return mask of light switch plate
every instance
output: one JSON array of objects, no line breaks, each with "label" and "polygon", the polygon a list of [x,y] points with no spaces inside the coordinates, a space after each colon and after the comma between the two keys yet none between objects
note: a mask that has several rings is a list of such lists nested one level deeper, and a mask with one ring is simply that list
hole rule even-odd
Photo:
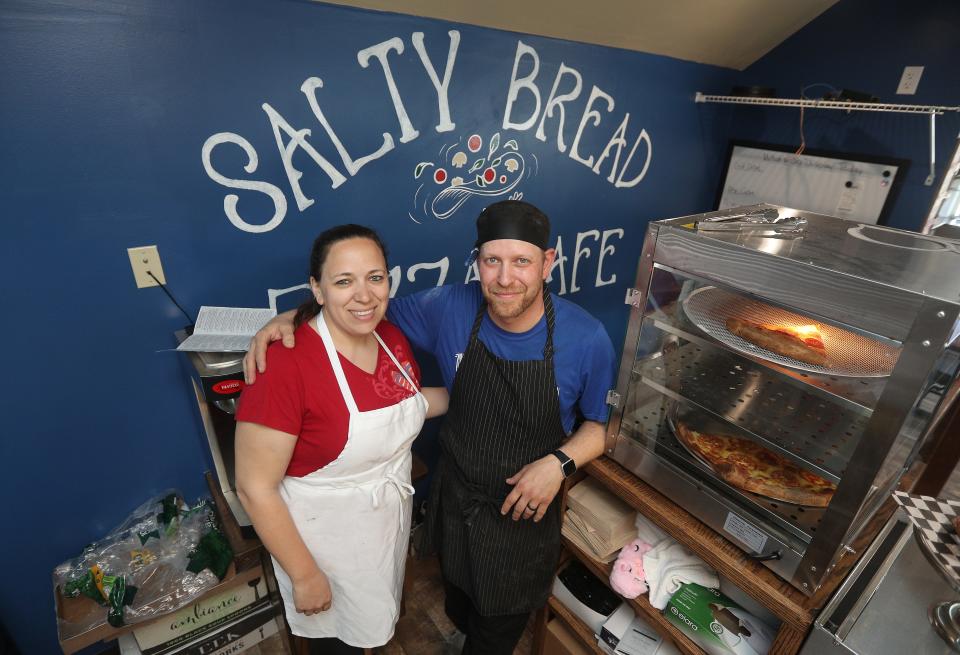
[{"label": "light switch plate", "polygon": [[[129,248],[127,250],[136,282],[138,288],[158,286],[157,279],[162,285],[166,283],[157,248],[155,245]],[[150,271],[157,280],[150,276],[146,271]]]},{"label": "light switch plate", "polygon": [[896,92],[899,95],[913,95],[916,93],[920,79],[924,69],[924,66],[906,66],[904,70]]}]

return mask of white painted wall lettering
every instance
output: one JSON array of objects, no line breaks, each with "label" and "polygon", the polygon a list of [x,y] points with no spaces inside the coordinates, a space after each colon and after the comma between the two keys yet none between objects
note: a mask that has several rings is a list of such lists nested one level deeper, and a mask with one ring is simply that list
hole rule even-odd
[{"label": "white painted wall lettering", "polygon": [[449,258],[445,257],[436,262],[416,264],[410,267],[407,272],[407,279],[412,283],[416,281],[416,274],[421,270],[428,270],[439,269],[439,274],[436,286],[443,286],[448,272],[449,264]]},{"label": "white painted wall lettering", "polygon": [[[518,39],[501,128],[525,131],[537,126],[534,135],[540,142],[547,142],[546,121],[556,118],[556,149],[591,169],[597,176],[612,155],[606,180],[617,188],[632,188],[644,179],[652,160],[652,140],[646,129],[641,129],[624,161],[630,130],[630,113],[626,113],[598,157],[581,155],[580,147],[589,123],[598,128],[602,120],[601,101],[606,102],[606,113],[614,112],[615,99],[593,84],[569,151],[564,137],[568,107],[582,95],[583,77],[578,70],[561,61],[545,106],[536,82],[540,67],[540,56],[534,48]],[[524,178],[544,170],[534,153],[526,153],[516,139],[496,133],[486,135],[472,130],[444,145],[438,157],[434,151],[421,155],[411,180],[415,212],[406,212],[414,222],[421,223],[423,218],[450,219],[471,196],[485,196],[489,203],[500,197],[522,197],[522,191],[516,188]],[[343,162],[345,174],[325,157],[307,140],[313,134],[310,128],[296,129],[266,101],[261,106],[267,117],[296,206],[301,213],[316,202],[301,186],[302,172],[292,164],[296,150],[303,150],[331,180],[331,189],[337,189],[367,165],[396,150],[395,135],[384,131],[378,150],[354,159],[321,107],[318,90],[325,87],[321,77],[311,76],[300,87],[318,124],[323,128]],[[238,211],[239,195],[227,194],[224,198],[224,212],[232,225],[245,232],[260,233],[275,229],[286,216],[287,199],[279,186],[266,181],[229,178],[212,166],[211,153],[218,144],[232,143],[241,147],[247,155],[246,173],[255,173],[259,162],[256,150],[245,137],[229,132],[220,132],[209,137],[200,151],[205,172],[213,181],[228,188],[255,191],[268,195],[274,203],[274,214],[263,222],[242,219]],[[426,50],[423,31],[411,33],[411,41],[437,96],[438,120],[435,129],[439,134],[455,130],[449,94],[461,37],[457,30],[451,30],[442,79]],[[399,143],[410,143],[421,134],[406,111],[390,61],[391,54],[403,55],[404,43],[398,36],[357,51],[356,57],[361,68],[368,68],[373,58],[379,63],[400,128]],[[570,292],[578,290],[576,275],[578,259],[589,256],[579,245],[574,256]],[[514,116],[520,94],[532,110],[526,117]],[[561,285],[566,292],[565,257],[559,257],[550,273],[560,265]],[[642,141],[644,148],[643,161],[629,170]],[[475,163],[467,170],[464,165],[472,157]],[[528,156],[535,165],[525,165]]]},{"label": "white painted wall lettering", "polygon": [[392,136],[386,132],[382,134],[383,142],[380,148],[375,152],[355,160],[349,155],[329,123],[321,109],[316,97],[316,89],[323,87],[322,79],[315,77],[310,77],[301,84],[301,90],[307,98],[309,104],[315,116],[325,130],[340,155],[347,170],[351,176],[355,176],[360,169],[370,161],[380,158],[395,147]]},{"label": "white painted wall lettering", "polygon": [[439,113],[439,122],[435,129],[439,132],[446,132],[454,130],[456,124],[451,121],[448,97],[449,86],[461,34],[455,30],[448,31],[450,41],[443,81],[439,80],[437,73],[426,52],[424,45],[424,35],[421,31],[413,33],[412,42],[431,81],[437,93]]},{"label": "white painted wall lettering", "polygon": [[[267,114],[271,124],[277,146],[288,180],[297,202],[298,207],[301,212],[313,204],[314,200],[306,197],[299,184],[299,180],[302,176],[302,172],[295,168],[292,161],[294,152],[299,148],[303,149],[320,167],[331,178],[331,187],[335,189],[345,182],[346,178],[305,139],[312,134],[310,129],[294,130],[284,118],[274,109],[267,102],[261,106]],[[281,135],[281,131],[289,137],[290,141],[285,145]]]},{"label": "white painted wall lettering", "polygon": [[[537,76],[539,69],[539,56],[533,48],[518,40],[515,59],[508,92],[503,122],[503,129],[509,129],[526,130],[535,124],[541,108],[541,99],[539,89],[533,81]],[[519,123],[512,121],[511,117],[512,107],[522,89],[532,92],[535,102],[535,109],[527,119]],[[517,75],[521,60],[525,56],[529,56],[532,60],[532,68],[529,74],[521,79]]]},{"label": "white painted wall lettering", "polygon": [[[563,104],[579,97],[582,87],[582,76],[578,71],[561,63],[547,102],[535,135],[540,141],[546,142],[544,127],[546,119],[552,117],[555,107],[558,113],[557,132],[557,147],[560,153],[567,151],[563,136],[563,131],[565,120],[565,109]],[[565,74],[569,74],[574,80],[574,85],[572,90],[567,93],[556,95],[561,79]]]},{"label": "white painted wall lettering", "polygon": [[[612,284],[616,281],[616,274],[606,280],[602,279],[602,268],[605,256],[614,254],[616,250],[612,244],[608,244],[608,239],[615,238],[622,239],[625,231],[621,227],[602,231],[602,236],[598,229],[592,229],[576,234],[577,253],[574,258],[571,276],[571,284],[568,289],[566,268],[570,261],[569,257],[563,255],[562,235],[558,235],[554,248],[558,253],[547,277],[547,283],[552,282],[556,274],[560,279],[560,287],[556,294],[562,296],[581,290],[576,284],[580,261],[593,258],[597,262],[597,270],[595,279],[597,287]],[[451,260],[450,256],[445,256],[437,261],[416,263],[409,266],[406,271],[399,265],[394,265],[388,273],[390,281],[390,297],[411,292],[402,288],[405,280],[412,284],[417,282],[418,273],[425,270],[437,270],[438,274],[434,286],[441,286],[445,283]],[[269,306],[276,310],[278,297],[288,293],[296,292],[301,294],[309,286],[305,284],[298,284],[282,289],[268,289]],[[464,283],[479,280],[477,264],[475,262],[466,267]],[[587,239],[592,239],[594,243],[588,243]],[[596,259],[592,256],[598,250]]]},{"label": "white painted wall lettering", "polygon": [[228,132],[222,132],[213,135],[206,140],[202,148],[202,160],[205,171],[212,180],[229,188],[252,190],[267,194],[274,203],[274,215],[263,224],[252,224],[241,218],[237,210],[239,198],[236,194],[227,194],[224,198],[224,212],[231,223],[240,230],[253,233],[267,232],[278,226],[284,218],[287,210],[287,202],[282,190],[269,182],[252,180],[243,180],[228,178],[214,169],[211,160],[212,151],[217,146],[224,143],[232,143],[241,147],[247,155],[248,162],[243,169],[248,173],[254,173],[258,166],[258,157],[255,148],[244,138],[236,134]]},{"label": "white painted wall lettering", "polygon": [[357,59],[362,68],[368,68],[370,57],[375,57],[379,62],[383,70],[392,102],[401,127],[400,143],[406,143],[418,137],[420,133],[413,127],[399,94],[388,59],[389,50],[394,50],[399,54],[403,54],[404,48],[402,40],[396,37],[357,52]]},{"label": "white painted wall lettering", "polygon": [[563,252],[562,241],[562,236],[558,234],[557,241],[555,248],[556,255],[547,277],[546,282],[552,282],[554,271],[559,269],[560,283],[560,289],[557,295],[565,295],[567,290],[566,283],[566,279],[564,266],[567,259]]},{"label": "white painted wall lettering", "polygon": [[577,284],[577,272],[581,257],[590,258],[591,252],[589,248],[580,247],[585,238],[591,238],[595,240],[599,240],[600,234],[599,230],[594,229],[583,232],[578,232],[575,250],[570,291],[573,293],[579,291],[580,288]]},{"label": "white painted wall lettering", "polygon": [[590,158],[584,159],[578,152],[578,146],[581,138],[584,132],[588,121],[592,121],[594,126],[598,126],[601,121],[601,114],[597,111],[593,109],[594,102],[601,98],[607,102],[607,113],[612,112],[614,108],[614,99],[597,87],[593,86],[583,114],[569,154],[570,158],[583,164],[589,168],[593,165],[594,158],[591,154]]},{"label": "white painted wall lettering", "polygon": [[624,230],[620,228],[614,228],[616,229],[604,230],[600,244],[600,251],[597,266],[597,272],[595,286],[598,287],[616,283],[616,274],[614,274],[607,280],[602,280],[602,269],[604,257],[608,254],[614,254],[616,250],[613,245],[607,245],[607,238],[614,236],[622,240],[624,234]]},{"label": "white painted wall lettering", "polygon": [[474,280],[479,280],[479,276],[478,269],[476,261],[467,267],[466,275],[463,283],[468,283]]},{"label": "white painted wall lettering", "polygon": [[[645,175],[652,159],[652,143],[647,131],[643,129],[634,144],[628,157],[621,170],[615,185],[616,188],[627,188],[632,187],[639,183]],[[627,182],[623,182],[623,176],[635,153],[640,141],[644,141],[646,145],[647,154],[641,171],[636,177]]]},{"label": "white painted wall lettering", "polygon": [[619,163],[622,150],[626,145],[626,133],[629,120],[630,114],[626,113],[622,122],[604,149],[593,168],[593,172],[599,175],[601,165],[609,154],[612,148],[616,147],[616,151],[609,175],[606,179],[609,183],[614,183]]}]

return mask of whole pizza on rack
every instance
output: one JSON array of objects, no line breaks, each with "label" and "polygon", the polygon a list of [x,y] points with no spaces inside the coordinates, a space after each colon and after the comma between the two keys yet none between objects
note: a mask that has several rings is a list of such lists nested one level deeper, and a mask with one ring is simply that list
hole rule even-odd
[{"label": "whole pizza on rack", "polygon": [[695,455],[701,458],[726,482],[741,489],[775,499],[800,505],[827,507],[836,489],[835,484],[798,466],[783,456],[747,439],[721,434],[699,432],[677,421],[675,432],[680,442]]},{"label": "whole pizza on rack", "polygon": [[779,355],[810,364],[822,366],[827,362],[826,350],[819,328],[815,325],[790,326],[786,325],[770,325],[739,318],[731,317],[725,320],[726,328],[733,334],[759,347]]}]

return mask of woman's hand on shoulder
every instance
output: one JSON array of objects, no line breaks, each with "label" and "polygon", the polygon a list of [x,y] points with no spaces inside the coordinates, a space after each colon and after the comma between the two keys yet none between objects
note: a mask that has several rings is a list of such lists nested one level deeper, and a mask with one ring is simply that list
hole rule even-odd
[{"label": "woman's hand on shoulder", "polygon": [[311,574],[304,578],[293,580],[293,597],[296,611],[307,616],[313,615],[330,609],[332,602],[332,593],[327,576],[318,568]]},{"label": "woman's hand on shoulder", "polygon": [[284,347],[293,348],[295,344],[293,320],[296,312],[292,310],[277,315],[262,327],[252,338],[247,352],[243,360],[243,366],[245,383],[249,385],[254,384],[258,372],[263,373],[266,369],[267,349],[272,342],[282,340]]}]

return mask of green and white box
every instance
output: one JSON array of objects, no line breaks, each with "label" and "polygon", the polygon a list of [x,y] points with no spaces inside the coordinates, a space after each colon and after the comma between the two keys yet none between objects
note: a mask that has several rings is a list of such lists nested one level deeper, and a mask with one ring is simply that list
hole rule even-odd
[{"label": "green and white box", "polygon": [[664,615],[710,655],[766,655],[774,639],[774,630],[746,611],[740,606],[717,590],[694,584],[683,584],[671,598],[664,610]]},{"label": "green and white box", "polygon": [[188,606],[134,629],[134,636],[142,655],[165,655],[177,652],[186,644],[194,642],[203,636],[211,635],[223,626],[234,623],[243,617],[260,611],[271,604],[265,581],[262,575],[247,582],[241,582],[215,595],[203,598]]}]

